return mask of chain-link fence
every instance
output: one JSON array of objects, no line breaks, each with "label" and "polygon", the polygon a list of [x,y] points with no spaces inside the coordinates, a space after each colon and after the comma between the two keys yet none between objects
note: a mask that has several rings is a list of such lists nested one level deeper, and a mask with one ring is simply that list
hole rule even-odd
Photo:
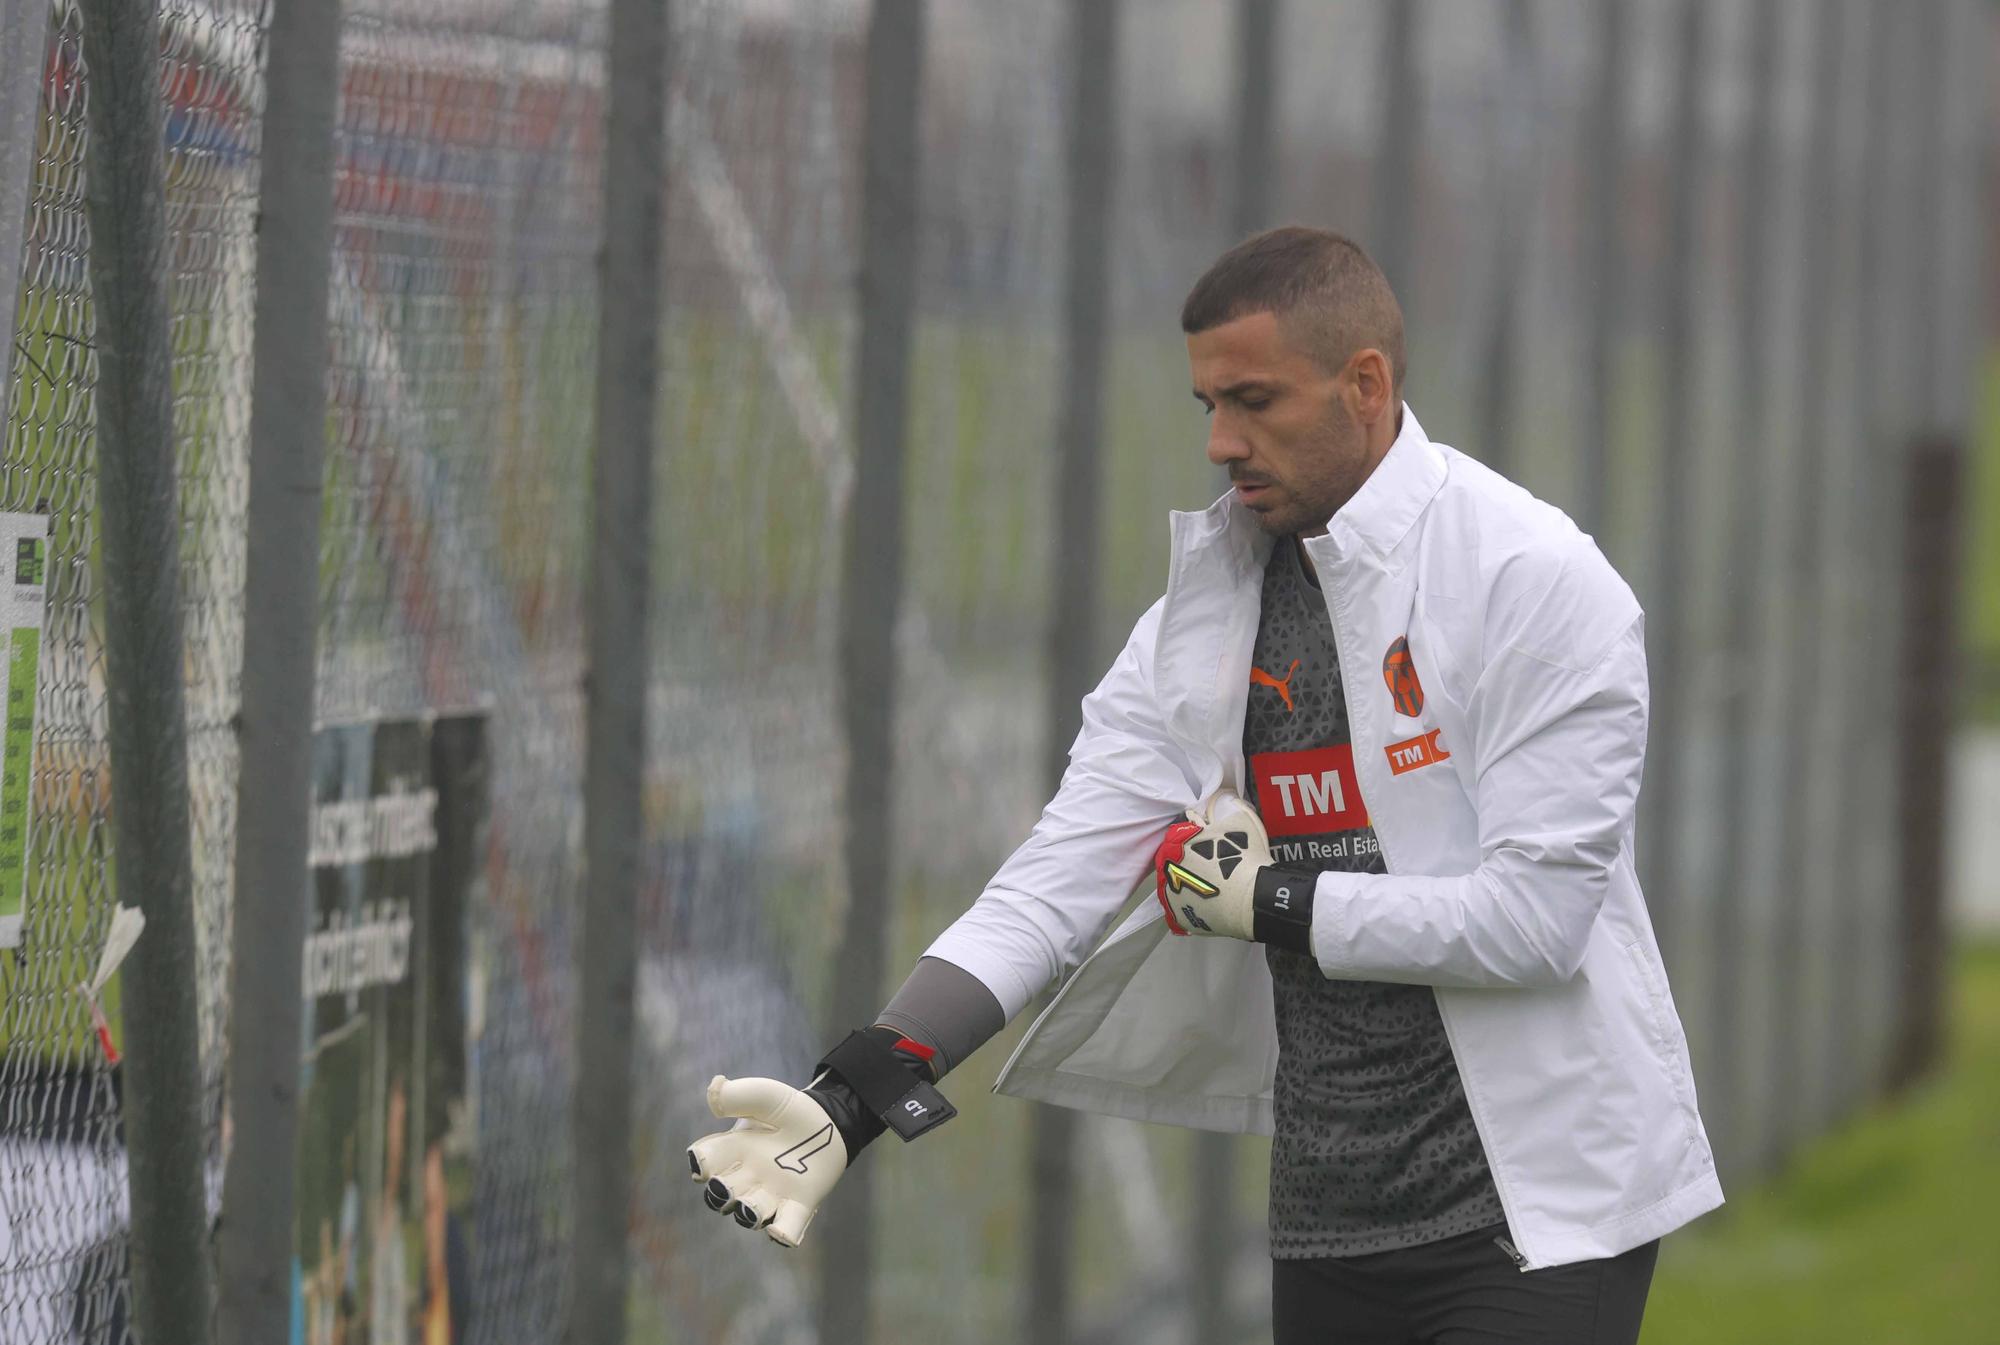
[{"label": "chain-link fence", "polygon": [[[46,60],[8,70],[8,78],[39,78],[43,104],[29,189],[0,510],[48,517],[49,567],[38,685],[23,688],[36,705],[26,885],[16,897],[22,928],[4,973],[5,1060],[0,1069],[6,1123],[0,1185],[12,1242],[0,1263],[0,1312],[12,1337],[30,1341],[111,1338],[127,1317],[124,1163],[117,1090],[118,981],[109,983],[102,1006],[111,1027],[101,1038],[85,984],[92,979],[114,915],[102,592],[93,565],[98,548],[94,480],[94,325],[85,266],[88,238],[84,207],[87,91],[78,9],[63,3],[48,17]],[[209,1185],[218,1174],[235,774],[233,689],[241,663],[243,437],[248,411],[248,348],[255,167],[258,148],[257,7],[249,4],[161,6],[161,91],[165,109],[167,256],[180,491],[189,782],[200,969],[196,985]]]},{"label": "chain-link fence", "polygon": [[[571,913],[577,888],[582,754],[581,606],[598,233],[601,14],[590,5],[474,6],[443,16],[432,5],[349,5],[343,36],[330,297],[329,439],[320,585],[318,712],[324,721],[396,720],[475,711],[508,730],[492,733],[483,900],[473,904],[469,945],[476,968],[472,1191],[453,1194],[476,1294],[459,1339],[552,1339],[559,1309],[569,1083]],[[301,1256],[319,1247],[301,1210]]]},{"label": "chain-link fence", "polygon": [[[1127,3],[1107,44],[1080,41],[1077,3],[923,6],[916,312],[903,465],[902,590],[869,596],[896,616],[887,992],[1034,820],[1067,734],[1050,633],[1066,585],[1094,592],[1094,668],[1164,584],[1165,514],[1217,494],[1175,319],[1192,278],[1245,228],[1294,219],[1345,230],[1377,251],[1400,289],[1411,333],[1410,401],[1434,436],[1499,466],[1593,530],[1649,608],[1657,709],[1642,859],[1724,1175],[1752,1177],[1871,1096],[1891,1064],[1901,950],[1896,786],[1904,446],[1921,430],[1964,434],[1976,346],[1991,15],[1968,0],[1552,0]],[[843,541],[856,510],[857,346],[870,5],[677,0],[659,90],[669,129],[637,1010],[631,1338],[694,1342],[812,1340],[821,1295],[865,1294],[882,1339],[992,1340],[1019,1334],[1052,1216],[1077,1221],[1061,1311],[1075,1340],[1188,1339],[1187,1244],[1202,1235],[1236,1256],[1224,1312],[1245,1339],[1259,1328],[1264,1147],[1085,1117],[1066,1138],[1065,1204],[1030,1182],[1031,1109],[979,1098],[1008,1049],[997,1041],[951,1081],[962,1117],[915,1148],[872,1156],[876,1239],[866,1285],[819,1284],[815,1258],[751,1242],[703,1210],[682,1158],[715,1072],[799,1078],[833,1037],[834,953],[849,930],[847,754],[839,671]],[[564,1308],[582,847],[592,399],[600,289],[607,10],[594,0],[381,0],[347,4],[340,45],[316,695],[318,727],[485,720],[484,820],[464,944],[464,1097],[420,1132],[445,1158],[399,1187],[389,1074],[361,1086],[352,1145],[308,1128],[297,1159],[317,1184],[294,1229],[296,1339],[338,1341],[558,1339]],[[85,994],[116,911],[107,695],[94,529],[94,340],[83,179],[88,89],[74,0],[49,12],[45,59],[0,74],[38,81],[0,513],[47,517],[47,593],[33,731],[31,822],[17,945],[0,957],[0,1337],[33,1345],[126,1340],[129,1300],[116,981]],[[258,182],[268,15],[256,0],[164,0],[161,49],[204,1114],[211,1191],[223,1159]],[[1102,380],[1076,391],[1069,167],[1090,82],[1110,87]],[[1089,573],[1057,564],[1059,499],[1101,470]],[[1063,441],[1072,397],[1094,397],[1102,447]],[[308,1020],[302,1071],[345,1041],[345,1018]],[[1230,1183],[1202,1193],[1195,1168],[1222,1161]]]}]

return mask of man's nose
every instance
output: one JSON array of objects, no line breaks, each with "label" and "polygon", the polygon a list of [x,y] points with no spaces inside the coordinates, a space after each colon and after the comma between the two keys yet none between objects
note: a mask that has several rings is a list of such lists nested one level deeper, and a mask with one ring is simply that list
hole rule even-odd
[{"label": "man's nose", "polygon": [[1211,419],[1207,443],[1207,457],[1215,466],[1225,466],[1230,462],[1245,459],[1248,455],[1248,446],[1222,415],[1218,414]]}]

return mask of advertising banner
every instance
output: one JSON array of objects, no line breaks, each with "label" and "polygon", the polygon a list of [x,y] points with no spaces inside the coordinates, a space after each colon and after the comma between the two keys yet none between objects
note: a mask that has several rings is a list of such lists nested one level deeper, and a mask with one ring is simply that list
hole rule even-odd
[{"label": "advertising banner", "polygon": [[486,813],[487,745],[482,716],[329,726],[316,733],[308,916],[301,991],[304,1000],[293,1339],[308,1345],[449,1345],[465,1338],[470,1315],[471,1211],[479,1009],[468,918],[475,899]]},{"label": "advertising banner", "polygon": [[49,519],[41,513],[0,513],[0,707],[4,707],[4,738],[0,738],[0,948],[17,946],[21,939],[34,762],[34,735],[45,597]]}]

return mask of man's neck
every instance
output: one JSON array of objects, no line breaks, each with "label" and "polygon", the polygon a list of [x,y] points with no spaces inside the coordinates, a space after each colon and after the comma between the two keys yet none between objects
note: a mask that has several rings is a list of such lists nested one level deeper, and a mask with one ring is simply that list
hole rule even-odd
[{"label": "man's neck", "polygon": [[[1331,521],[1330,517],[1326,522],[1314,527],[1302,530],[1292,536],[1292,540],[1309,581],[1317,588],[1318,579],[1311,557],[1304,545],[1307,539],[1323,535],[1328,531]],[[1391,434],[1387,442],[1380,445],[1374,455],[1374,460],[1367,475],[1362,478],[1362,485],[1378,469],[1401,433],[1403,421],[1403,406],[1398,398]]]},{"label": "man's neck", "polygon": [[1294,550],[1307,581],[1314,589],[1318,589],[1320,585],[1314,564],[1304,544],[1308,535],[1319,535],[1325,532],[1325,528],[1321,528],[1310,534],[1304,533],[1294,534],[1288,539]]}]

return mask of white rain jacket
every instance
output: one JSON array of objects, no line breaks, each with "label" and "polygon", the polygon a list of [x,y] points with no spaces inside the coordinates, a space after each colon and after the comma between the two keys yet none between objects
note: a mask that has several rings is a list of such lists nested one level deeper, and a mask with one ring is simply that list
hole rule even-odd
[{"label": "white rain jacket", "polygon": [[[1688,1054],[1634,869],[1633,822],[1647,731],[1642,611],[1594,544],[1561,513],[1461,453],[1430,442],[1408,408],[1389,454],[1320,537],[1308,541],[1337,636],[1353,749],[1341,789],[1358,789],[1381,847],[1387,874],[1323,873],[1317,881],[1312,949],[1328,977],[1431,985],[1515,1244],[1531,1269],[1614,1255],[1662,1235],[1723,1201],[1697,1105]],[[996,1086],[1002,1092],[1145,1121],[1269,1134],[1277,1044],[1265,949],[1236,939],[1169,936],[1157,901],[1146,899],[1085,959],[1143,877],[1166,824],[1222,786],[1246,794],[1241,740],[1268,538],[1231,496],[1200,513],[1174,513],[1169,584],[1084,707],[1068,770],[1037,825],[972,906],[927,951],[980,979],[1012,1017],[1064,971],[1081,966],[1022,1041]],[[1405,636],[1422,695],[1397,703],[1388,676],[1390,647]],[[1325,801],[1335,780],[1286,793],[1298,808]]]}]

